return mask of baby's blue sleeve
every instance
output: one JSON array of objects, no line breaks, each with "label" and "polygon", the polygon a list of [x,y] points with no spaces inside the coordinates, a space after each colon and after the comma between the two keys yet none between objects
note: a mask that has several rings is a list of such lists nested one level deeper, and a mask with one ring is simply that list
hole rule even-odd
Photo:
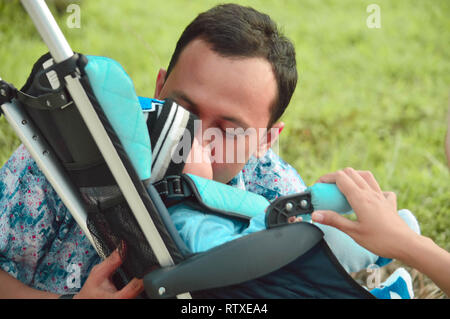
[{"label": "baby's blue sleeve", "polygon": [[374,264],[378,260],[379,256],[371,252],[358,244],[349,236],[336,228],[321,224],[315,223],[315,225],[323,231],[325,240],[333,253],[343,267],[348,273],[357,272],[367,268],[369,265]]},{"label": "baby's blue sleeve", "polygon": [[252,218],[249,224],[237,220],[225,218],[217,215],[209,214],[198,211],[185,204],[179,204],[168,209],[173,222],[181,238],[190,250],[194,253],[204,252],[210,249],[246,235],[265,229],[265,213],[263,212]]}]

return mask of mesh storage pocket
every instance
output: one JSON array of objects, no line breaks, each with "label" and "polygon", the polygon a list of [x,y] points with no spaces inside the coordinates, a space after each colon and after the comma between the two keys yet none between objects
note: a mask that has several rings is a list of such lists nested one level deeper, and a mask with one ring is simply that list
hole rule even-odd
[{"label": "mesh storage pocket", "polygon": [[117,247],[123,261],[121,268],[127,282],[134,277],[141,278],[153,268],[159,264],[150,247],[128,205],[122,195],[118,195],[108,200],[116,203],[107,205],[104,204],[90,205],[88,214],[87,223],[88,228],[94,239],[96,247],[102,257],[108,257]]}]

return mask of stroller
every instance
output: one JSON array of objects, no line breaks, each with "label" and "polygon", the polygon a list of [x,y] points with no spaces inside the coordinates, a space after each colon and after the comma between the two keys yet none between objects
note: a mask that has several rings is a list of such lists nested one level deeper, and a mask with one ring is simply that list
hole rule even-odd
[{"label": "stroller", "polygon": [[[161,101],[137,97],[131,80],[117,63],[107,58],[83,56],[72,51],[43,1],[21,0],[50,51],[36,62],[26,83],[20,91],[4,81],[0,81],[0,102],[2,112],[101,257],[105,258],[122,243],[126,242],[126,254],[124,262],[113,278],[119,289],[134,277],[144,278],[145,297],[154,298],[375,298],[369,292],[352,279],[339,263],[324,240],[322,231],[312,224],[304,223],[287,224],[287,217],[310,213],[315,209],[309,192],[279,198],[267,207],[267,229],[229,242],[202,253],[194,253],[188,249],[181,239],[171,220],[168,207],[171,200],[194,202],[207,212],[247,221],[253,212],[210,205],[199,190],[199,180],[181,173],[182,166],[170,162],[162,155],[156,157],[152,149],[159,141],[152,141],[154,127],[147,127],[142,110],[150,112],[160,108],[162,114],[158,118],[164,131],[164,110],[174,110],[186,129],[191,130],[192,115],[170,100]],[[180,136],[175,136],[172,141],[178,141]],[[140,153],[146,160],[135,156]],[[127,118],[123,126],[124,113]]]}]

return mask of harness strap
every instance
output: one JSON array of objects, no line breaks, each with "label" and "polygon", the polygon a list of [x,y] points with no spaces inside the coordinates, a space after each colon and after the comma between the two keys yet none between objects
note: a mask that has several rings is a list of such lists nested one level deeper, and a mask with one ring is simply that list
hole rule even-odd
[{"label": "harness strap", "polygon": [[270,203],[262,196],[235,188],[231,186],[189,174],[184,174],[180,175],[174,175],[168,176],[153,184],[167,207],[169,207],[182,202],[202,211],[202,212],[240,220],[246,222],[256,215],[263,212]]},{"label": "harness strap", "polygon": [[73,102],[68,95],[66,91],[63,87],[61,87],[53,93],[42,94],[37,97],[35,97],[20,91],[17,91],[17,99],[25,105],[37,109],[42,110],[46,110],[48,111],[58,109],[63,109],[68,106],[72,104]]}]

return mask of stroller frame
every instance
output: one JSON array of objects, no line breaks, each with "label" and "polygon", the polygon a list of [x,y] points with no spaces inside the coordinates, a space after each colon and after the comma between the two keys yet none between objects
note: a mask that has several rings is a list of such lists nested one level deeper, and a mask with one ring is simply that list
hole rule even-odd
[{"label": "stroller frame", "polygon": [[[119,156],[79,80],[79,76],[75,73],[64,78],[67,88],[85,123],[105,160],[139,224],[159,263],[162,267],[174,265],[173,260],[146,209]],[[87,228],[86,222],[87,214],[79,198],[75,195],[74,188],[54,156],[48,151],[49,147],[43,139],[39,138],[39,134],[24,111],[12,102],[2,104],[2,110],[6,118],[37,163],[75,219],[94,246],[94,241]],[[70,59],[74,54],[57,23],[54,18],[44,0],[21,0],[22,4],[34,23],[37,30],[46,44],[53,59],[57,63]],[[178,298],[190,298],[190,294],[180,294]]]}]

